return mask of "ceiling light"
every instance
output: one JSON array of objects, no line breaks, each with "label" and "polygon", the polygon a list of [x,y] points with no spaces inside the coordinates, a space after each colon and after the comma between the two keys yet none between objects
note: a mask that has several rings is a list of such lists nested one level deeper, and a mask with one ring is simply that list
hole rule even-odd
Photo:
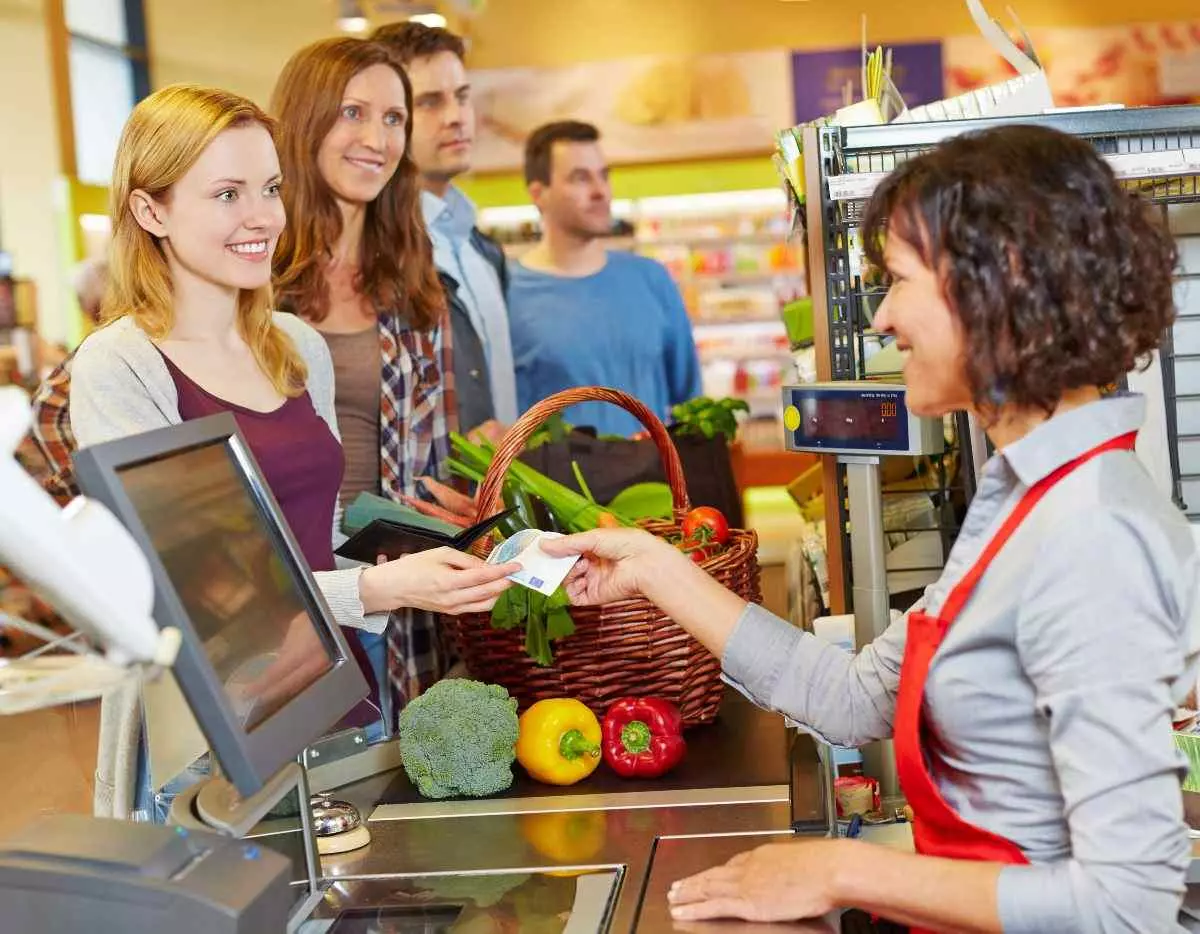
[{"label": "ceiling light", "polygon": [[409,16],[409,21],[418,23],[431,28],[445,28],[447,25],[447,20],[444,15],[437,13],[420,13]]},{"label": "ceiling light", "polygon": [[337,26],[341,31],[351,33],[363,33],[369,28],[369,22],[363,12],[361,5],[355,0],[342,0],[339,4],[339,14],[337,20]]}]

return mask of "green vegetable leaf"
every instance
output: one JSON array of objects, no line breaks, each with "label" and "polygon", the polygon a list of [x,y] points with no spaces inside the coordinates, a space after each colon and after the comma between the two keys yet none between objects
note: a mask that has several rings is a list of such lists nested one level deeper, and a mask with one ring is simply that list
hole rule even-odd
[{"label": "green vegetable leaf", "polygon": [[491,616],[491,624],[493,628],[501,630],[508,630],[518,627],[524,620],[524,608],[521,603],[523,598],[519,592],[524,589],[519,587],[511,587],[500,596],[493,608]]},{"label": "green vegetable leaf", "polygon": [[525,645],[527,653],[540,666],[547,667],[553,664],[553,655],[542,618],[535,618],[532,614],[526,622],[526,640]]},{"label": "green vegetable leaf", "polygon": [[595,504],[596,501],[589,488],[585,480],[577,461],[572,460],[572,470],[581,492],[590,503]]},{"label": "green vegetable leaf", "polygon": [[569,610],[565,607],[556,607],[548,611],[546,621],[546,632],[548,639],[553,640],[569,637],[575,633],[575,625]]},{"label": "green vegetable leaf", "polygon": [[533,529],[538,528],[537,521],[533,505],[529,496],[516,482],[510,479],[504,485],[506,503],[517,509],[517,517],[520,523],[518,528]]},{"label": "green vegetable leaf", "polygon": [[634,520],[649,518],[669,519],[672,515],[673,501],[669,485],[661,482],[646,482],[632,485],[621,491],[609,504],[609,509],[623,518]]},{"label": "green vegetable leaf", "polygon": [[573,430],[573,426],[564,420],[560,413],[549,417],[542,424],[530,437],[525,449],[529,451],[534,450],[546,444],[559,442],[565,440]]}]

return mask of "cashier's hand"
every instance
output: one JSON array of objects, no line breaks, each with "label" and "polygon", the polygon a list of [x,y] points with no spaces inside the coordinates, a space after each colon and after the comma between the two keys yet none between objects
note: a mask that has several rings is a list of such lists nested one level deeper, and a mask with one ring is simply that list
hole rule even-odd
[{"label": "cashier's hand", "polygon": [[497,599],[512,584],[504,578],[521,569],[520,564],[488,565],[474,556],[447,547],[443,547],[406,556],[363,570],[359,583],[360,595],[366,614],[408,607],[452,615],[490,611]]},{"label": "cashier's hand", "polygon": [[767,845],[740,854],[723,865],[674,883],[668,893],[671,915],[676,920],[683,921],[734,918],[757,922],[775,922],[819,918],[838,908],[833,895],[837,874],[859,844],[852,841],[820,839],[799,842]]},{"label": "cashier's hand", "polygon": [[564,583],[569,598],[575,605],[594,605],[647,596],[646,583],[671,578],[673,564],[686,570],[690,565],[687,558],[675,548],[644,531],[635,529],[597,529],[567,537],[542,540],[539,546],[545,553],[557,557],[581,555],[581,559],[572,569]]}]

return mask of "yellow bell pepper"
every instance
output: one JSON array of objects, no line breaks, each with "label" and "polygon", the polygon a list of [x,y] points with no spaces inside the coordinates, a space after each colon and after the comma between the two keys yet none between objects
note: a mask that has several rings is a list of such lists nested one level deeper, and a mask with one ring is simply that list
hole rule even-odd
[{"label": "yellow bell pepper", "polygon": [[539,701],[527,709],[520,717],[516,756],[518,761],[534,779],[548,784],[561,785],[575,784],[590,775],[600,764],[602,731],[598,719],[582,702],[572,699],[564,698]]}]

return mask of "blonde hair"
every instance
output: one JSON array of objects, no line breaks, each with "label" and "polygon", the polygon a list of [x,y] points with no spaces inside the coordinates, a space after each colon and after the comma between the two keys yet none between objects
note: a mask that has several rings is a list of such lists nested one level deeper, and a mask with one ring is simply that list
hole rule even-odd
[{"label": "blonde hair", "polygon": [[[107,323],[129,314],[151,340],[166,338],[174,324],[173,287],[165,254],[160,241],[137,222],[130,205],[131,194],[137,189],[162,202],[214,139],[226,129],[259,124],[274,137],[275,122],[252,101],[227,91],[192,85],[172,85],[155,92],[137,105],[124,127],[116,155],[111,190],[110,214],[112,221],[108,286],[102,306],[102,320]],[[273,323],[271,287],[267,285],[257,289],[239,291],[237,316],[239,331],[261,368],[281,394],[295,397],[304,391],[307,375],[305,364],[289,337]]]}]

